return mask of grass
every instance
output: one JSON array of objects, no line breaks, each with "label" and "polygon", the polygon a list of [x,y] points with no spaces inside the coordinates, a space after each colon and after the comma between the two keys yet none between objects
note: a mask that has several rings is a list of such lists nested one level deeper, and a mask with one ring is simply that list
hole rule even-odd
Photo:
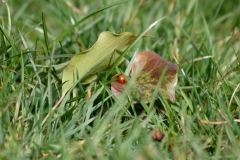
[{"label": "grass", "polygon": [[[1,63],[0,72],[0,159],[144,159],[236,159],[240,157],[240,130],[239,126],[240,112],[240,74],[239,33],[240,19],[240,1],[205,1],[201,0],[183,1],[159,1],[147,0],[115,1],[103,0],[94,2],[85,0],[77,1],[73,0],[59,1],[40,1],[28,0],[22,1],[1,1],[0,8],[0,59]],[[101,32],[106,31],[117,33],[127,31],[137,34],[142,34],[153,22],[165,16],[167,17],[151,29],[147,34],[155,37],[146,37],[137,42],[129,52],[130,58],[136,51],[151,50],[179,66],[178,81],[176,92],[176,99],[174,103],[160,98],[155,101],[153,108],[149,111],[150,104],[144,104],[138,105],[128,102],[124,94],[119,100],[113,96],[108,86],[112,76],[120,70],[124,71],[126,67],[122,64],[116,69],[100,73],[98,79],[90,84],[92,97],[87,101],[88,85],[77,84],[78,93],[76,97],[66,96],[54,112],[52,108],[61,95],[61,75],[63,68],[72,56],[91,47]],[[166,135],[160,143],[151,139],[153,131],[159,129]],[[104,113],[100,114],[101,106]],[[43,122],[49,112],[49,117]],[[111,75],[105,79],[105,75]]]}]

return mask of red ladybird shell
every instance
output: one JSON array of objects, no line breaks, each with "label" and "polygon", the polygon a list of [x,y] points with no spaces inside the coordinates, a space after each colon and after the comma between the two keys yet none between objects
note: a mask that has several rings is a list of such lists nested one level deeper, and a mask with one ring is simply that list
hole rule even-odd
[{"label": "red ladybird shell", "polygon": [[116,75],[117,81],[118,82],[122,84],[126,84],[126,80],[123,74],[118,74]]}]

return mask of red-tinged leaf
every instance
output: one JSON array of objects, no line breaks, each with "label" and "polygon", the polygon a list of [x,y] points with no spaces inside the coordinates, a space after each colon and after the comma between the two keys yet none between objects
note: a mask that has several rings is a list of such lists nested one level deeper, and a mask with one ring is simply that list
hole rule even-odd
[{"label": "red-tinged leaf", "polygon": [[[134,83],[134,87],[138,92],[142,98],[146,103],[149,103],[156,88],[158,82],[163,72],[165,67],[167,67],[167,69],[160,87],[159,91],[163,97],[173,101],[175,100],[175,87],[177,83],[177,75],[178,67],[172,63],[166,60],[154,52],[142,51],[144,52],[139,52],[136,56],[133,63],[131,71],[131,77],[135,77],[136,75],[136,80]],[[119,96],[123,90],[126,85],[127,84],[122,84],[117,82],[119,81],[114,81],[111,85],[112,92],[117,96]]]},{"label": "red-tinged leaf", "polygon": [[142,51],[144,52],[139,52],[134,60],[131,72],[131,76],[137,76],[136,82],[134,83],[134,87],[138,90],[140,94],[145,101],[146,102],[150,102],[151,98],[152,98],[152,94],[156,88],[157,82],[158,84],[159,79],[162,74],[165,67],[167,67],[166,73],[165,74],[160,88],[159,91],[164,97],[172,101],[176,100],[175,99],[175,87],[177,83],[177,76],[178,66],[166,60],[154,52]]}]

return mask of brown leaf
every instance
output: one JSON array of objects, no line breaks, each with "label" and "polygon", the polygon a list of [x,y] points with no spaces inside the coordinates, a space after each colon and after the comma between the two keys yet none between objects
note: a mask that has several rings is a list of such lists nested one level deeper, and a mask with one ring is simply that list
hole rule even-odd
[{"label": "brown leaf", "polygon": [[[166,73],[165,74],[161,85],[159,89],[159,91],[163,97],[173,101],[175,100],[175,87],[177,83],[177,76],[178,66],[177,66],[170,62],[166,60],[154,52],[152,51],[142,51],[144,52],[139,52],[136,56],[133,63],[131,71],[131,77],[136,77],[136,80],[133,87],[138,91],[143,100],[147,103],[151,102],[153,92],[155,91],[158,82],[163,72],[165,67],[167,67]],[[119,96],[123,90],[126,85],[127,84],[122,84],[117,81],[113,81],[111,85],[112,92],[117,96]]]},{"label": "brown leaf", "polygon": [[145,102],[149,102],[151,99],[152,94],[156,88],[156,86],[163,71],[166,66],[167,70],[165,74],[163,79],[162,84],[159,90],[162,95],[166,98],[172,101],[176,100],[175,99],[175,87],[177,83],[177,75],[178,67],[172,63],[166,60],[154,52],[153,51],[147,52],[149,51],[144,51],[138,53],[134,61],[132,68],[131,76],[133,76],[137,75],[138,77],[134,86],[137,88],[140,94],[145,101]]}]

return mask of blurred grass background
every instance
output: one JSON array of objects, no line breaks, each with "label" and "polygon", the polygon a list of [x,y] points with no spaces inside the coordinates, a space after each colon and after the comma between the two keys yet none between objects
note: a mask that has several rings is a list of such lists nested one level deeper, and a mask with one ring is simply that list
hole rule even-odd
[{"label": "blurred grass background", "polygon": [[[22,1],[14,0],[2,1],[0,3],[0,59],[1,63],[0,78],[0,159],[147,159],[237,159],[240,155],[239,139],[240,133],[239,125],[240,89],[240,56],[239,52],[240,40],[240,4],[240,0],[219,1],[195,0],[188,1],[162,0],[158,1],[150,0],[111,1],[107,0],[92,1],[84,0],[47,0],[28,0]],[[68,62],[72,55],[88,49],[92,46],[101,32],[108,31],[115,33],[129,32],[140,34],[154,22],[166,15],[166,18],[150,30],[147,34],[155,37],[146,37],[139,41],[130,52],[130,57],[135,51],[153,50],[163,57],[179,66],[178,77],[179,81],[176,90],[176,103],[160,99],[156,100],[153,111],[148,112],[141,106],[136,107],[126,101],[126,95],[119,100],[115,99],[108,87],[104,87],[105,82],[103,77],[106,72],[102,73],[96,81],[92,83],[92,96],[90,100],[86,100],[88,86],[78,84],[79,96],[75,99],[66,96],[56,111],[52,112],[52,107],[61,95],[61,79],[62,67]],[[161,142],[151,140],[152,131],[160,129],[166,135]],[[105,115],[98,114],[103,103]],[[46,123],[42,123],[48,112],[49,114]],[[103,10],[88,17],[88,15],[102,9]],[[124,70],[125,65],[119,67]],[[104,89],[107,94],[102,95]]]}]

